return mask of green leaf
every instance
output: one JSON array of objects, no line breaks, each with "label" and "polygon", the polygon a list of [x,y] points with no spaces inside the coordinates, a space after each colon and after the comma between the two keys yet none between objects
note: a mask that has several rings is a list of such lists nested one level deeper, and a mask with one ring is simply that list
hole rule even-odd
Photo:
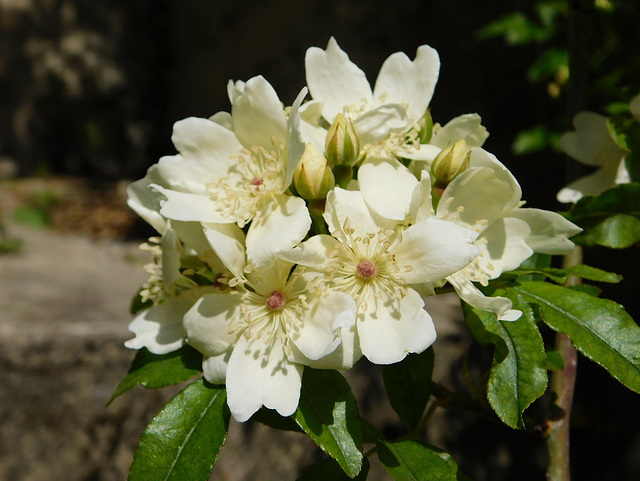
[{"label": "green leaf", "polygon": [[576,203],[572,210],[567,214],[567,218],[585,230],[571,239],[577,243],[584,245],[600,245],[613,248],[627,248],[640,240],[640,184],[621,184],[603,192],[598,196],[586,196]]},{"label": "green leaf", "polygon": [[376,443],[384,439],[384,437],[380,431],[373,425],[365,419],[361,417],[360,421],[362,429],[363,443]]},{"label": "green leaf", "polygon": [[[337,463],[331,457],[320,461],[311,466],[308,470],[304,472],[302,476],[297,479],[297,481],[348,481],[352,479],[346,475]],[[360,473],[353,479],[356,481],[363,481],[367,478],[370,466],[369,460],[365,458]]]},{"label": "green leaf", "polygon": [[524,312],[518,321],[498,321],[495,314],[465,306],[465,319],[476,339],[483,344],[494,343],[494,358],[487,385],[487,399],[496,413],[504,423],[515,429],[524,428],[522,414],[527,407],[544,393],[547,385],[546,360],[543,341],[537,326],[531,309],[522,298],[507,291],[497,290],[495,295],[511,298],[514,308]]},{"label": "green leaf", "polygon": [[401,441],[392,443],[386,442],[378,442],[377,447],[378,457],[383,466],[395,481],[455,481],[459,479],[456,472],[457,468],[445,459],[437,452],[429,447],[414,441]]},{"label": "green leaf", "polygon": [[527,130],[518,132],[511,146],[513,152],[517,155],[524,155],[537,152],[543,150],[553,143],[559,136],[557,133],[551,132],[545,125],[539,125]]},{"label": "green leaf", "polygon": [[402,361],[395,364],[383,366],[383,376],[384,384],[392,406],[405,426],[411,430],[418,426],[430,396],[431,380],[434,360],[433,349],[429,348],[421,354],[410,354]]},{"label": "green leaf", "polygon": [[119,396],[139,384],[148,389],[156,389],[165,387],[189,380],[201,372],[202,360],[202,354],[188,345],[178,350],[164,355],[151,354],[145,347],[138,351],[126,376],[119,384],[108,401],[107,405]]},{"label": "green leaf", "polygon": [[640,392],[640,328],[619,304],[609,300],[598,298],[582,292],[546,283],[534,282],[526,282],[510,289],[522,295],[527,302],[539,305],[542,318],[551,328],[568,336],[577,350],[609,371],[611,375],[633,391]]},{"label": "green leaf", "polygon": [[564,369],[564,360],[562,356],[558,350],[550,350],[546,351],[546,369],[554,371],[560,371]]},{"label": "green leaf", "polygon": [[128,481],[207,481],[218,455],[226,439],[230,415],[226,402],[226,391],[222,388],[213,386],[200,379],[186,387],[179,393],[156,415],[142,435],[133,459]]},{"label": "green leaf", "polygon": [[588,294],[595,297],[599,297],[602,291],[601,289],[595,286],[587,284],[576,284],[578,285],[574,285],[568,286],[568,288]]},{"label": "green leaf", "polygon": [[320,448],[336,460],[345,473],[352,478],[360,472],[363,460],[362,449],[362,433],[358,408],[354,397],[348,384],[342,375],[336,371],[328,370],[315,370],[307,367],[304,371],[299,405],[297,410],[292,417],[313,440]]},{"label": "green leaf", "polygon": [[298,424],[290,417],[284,417],[277,413],[277,411],[263,407],[256,412],[251,418],[251,420],[261,423],[272,428],[284,431],[302,432],[302,430]]},{"label": "green leaf", "polygon": [[603,270],[590,266],[581,264],[581,265],[572,266],[567,270],[569,273],[581,278],[594,281],[608,283],[618,283],[623,279],[621,275]]}]

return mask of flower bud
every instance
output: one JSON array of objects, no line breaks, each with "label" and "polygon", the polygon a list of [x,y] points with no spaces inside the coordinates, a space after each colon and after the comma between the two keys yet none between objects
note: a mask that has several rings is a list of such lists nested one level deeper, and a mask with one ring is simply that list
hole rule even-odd
[{"label": "flower bud", "polygon": [[317,149],[310,143],[308,143],[295,171],[293,177],[294,185],[300,197],[308,200],[325,198],[327,194],[335,185],[335,179],[327,161]]},{"label": "flower bud", "polygon": [[418,136],[419,142],[422,144],[428,144],[431,139],[433,132],[433,120],[429,109],[427,109],[424,114],[418,122],[419,129]]},{"label": "flower bud", "polygon": [[453,144],[448,146],[437,155],[432,164],[431,173],[437,184],[446,186],[456,177],[467,169],[469,165],[470,153],[466,142],[463,138]]},{"label": "flower bud", "polygon": [[357,162],[360,148],[358,139],[353,122],[341,113],[338,113],[327,134],[325,145],[325,154],[329,162],[330,166],[341,165],[352,166]]}]

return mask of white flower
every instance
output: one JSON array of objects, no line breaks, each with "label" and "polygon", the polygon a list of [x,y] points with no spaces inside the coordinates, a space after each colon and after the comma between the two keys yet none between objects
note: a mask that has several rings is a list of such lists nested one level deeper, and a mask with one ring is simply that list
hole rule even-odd
[{"label": "white flower", "polygon": [[558,201],[566,203],[576,202],[586,195],[596,195],[614,185],[629,182],[630,178],[624,162],[626,151],[617,145],[611,136],[607,126],[607,117],[591,112],[581,112],[574,117],[575,131],[563,134],[560,139],[560,148],[571,157],[587,165],[599,167],[594,173],[576,180],[559,191],[557,195]]},{"label": "white flower", "polygon": [[[517,320],[522,312],[512,309],[511,300],[501,297],[486,297],[473,283],[487,285],[489,280],[499,277],[502,273],[516,268],[535,251],[552,254],[565,254],[574,247],[568,238],[581,230],[557,213],[536,209],[522,209],[520,186],[510,172],[491,154],[480,148],[473,148],[471,152],[469,168],[458,176],[444,189],[436,211],[437,217],[455,223],[478,233],[475,244],[481,253],[467,266],[446,278],[463,300],[477,308],[494,312],[500,320]],[[429,201],[423,201],[421,205],[429,207]]]},{"label": "white flower", "polygon": [[185,315],[184,322],[189,344],[204,353],[203,368],[205,378],[213,383],[226,382],[229,407],[235,419],[241,422],[246,421],[262,406],[273,409],[283,416],[290,416],[297,409],[300,393],[303,364],[320,359],[334,351],[341,341],[337,334],[341,328],[348,328],[353,324],[355,305],[352,299],[341,293],[307,289],[307,282],[298,270],[290,274],[293,264],[282,260],[276,260],[257,269],[247,268],[246,279],[240,283],[237,290],[218,294],[204,294]]},{"label": "white flower", "polygon": [[[144,267],[150,275],[149,279],[143,286],[140,292],[142,302],[153,301],[152,306],[139,312],[129,325],[129,329],[136,337],[125,342],[126,347],[134,349],[147,348],[151,353],[161,355],[177,350],[185,344],[186,334],[182,324],[183,316],[202,294],[226,289],[226,279],[231,276],[209,246],[203,233],[202,226],[196,223],[167,222],[161,239],[153,238],[141,247],[154,253],[154,262]],[[209,278],[210,282],[208,286],[199,286],[184,274],[197,273]]]},{"label": "white flower", "polygon": [[359,342],[361,351],[372,363],[385,364],[401,361],[409,352],[420,353],[434,342],[436,335],[432,320],[424,308],[424,300],[411,285],[435,282],[465,266],[477,255],[478,250],[470,244],[476,237],[475,233],[451,223],[431,217],[406,228],[394,220],[382,218],[370,212],[360,192],[337,188],[328,195],[324,217],[332,234],[314,236],[292,251],[280,253],[283,257],[308,267],[308,275],[318,272],[318,282],[325,282],[332,288],[350,295],[357,303],[357,335],[343,342]]},{"label": "white flower", "polygon": [[[244,83],[230,84],[229,91],[232,104],[231,114],[219,113],[209,119],[189,118],[175,124],[172,139],[178,151],[178,155],[162,158],[158,164],[149,170],[146,180],[141,181],[158,190],[167,199],[161,203],[160,214],[170,219],[216,224],[237,224],[240,228],[251,221],[247,241],[254,265],[262,262],[272,254],[267,248],[274,243],[289,240],[290,246],[296,245],[294,239],[305,235],[310,225],[310,219],[304,200],[287,194],[293,174],[304,148],[298,134],[299,119],[297,109],[304,95],[304,90],[294,104],[288,117],[271,85],[263,77],[255,77]],[[293,231],[291,226],[295,226],[301,231]]]},{"label": "white flower", "polygon": [[[420,46],[412,62],[403,52],[396,52],[386,59],[381,67],[373,91],[363,71],[350,61],[348,56],[338,45],[335,39],[331,38],[325,51],[316,47],[308,48],[305,60],[307,83],[314,102],[307,104],[303,118],[315,124],[321,115],[330,125],[340,112],[352,120],[362,148],[379,144],[389,150],[401,149],[407,141],[407,133],[413,129],[425,112],[430,102],[438,79],[440,62],[437,52],[427,45]],[[316,147],[320,148],[324,143],[325,130],[307,126],[306,134],[310,137],[316,137]]]}]

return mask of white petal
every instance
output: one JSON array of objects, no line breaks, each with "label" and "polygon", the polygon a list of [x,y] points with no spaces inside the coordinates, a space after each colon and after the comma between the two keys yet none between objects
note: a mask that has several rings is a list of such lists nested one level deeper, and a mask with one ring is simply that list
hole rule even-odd
[{"label": "white petal", "polygon": [[312,309],[300,329],[292,334],[291,340],[308,359],[318,360],[334,351],[340,342],[335,332],[342,328],[349,328],[355,324],[355,301],[348,295],[338,292],[333,292],[321,299],[316,299]]},{"label": "white petal", "polygon": [[[478,237],[476,232],[453,223],[431,217],[410,227],[404,231],[402,241],[393,252],[396,257],[397,263],[401,270],[398,274],[407,284],[415,284],[427,282],[436,282],[466,266],[478,255],[479,249],[471,243]],[[411,270],[407,272],[403,271],[403,266],[410,266]]]},{"label": "white petal", "polygon": [[413,192],[419,182],[409,170],[396,159],[367,158],[358,171],[358,179],[363,198],[369,207],[383,218],[403,221],[410,210]]},{"label": "white petal", "polygon": [[291,349],[292,353],[290,359],[294,362],[318,369],[349,369],[362,357],[362,353],[360,349],[359,340],[357,333],[357,329],[355,325],[349,328],[341,328],[336,332],[340,341],[335,350],[323,357],[317,360],[311,360],[302,354],[295,344],[291,345]]},{"label": "white petal", "polygon": [[244,232],[234,224],[206,224],[204,227],[204,234],[209,244],[216,254],[227,268],[236,278],[241,279],[244,277],[244,269],[246,265]]},{"label": "white petal", "polygon": [[463,224],[472,228],[481,220],[485,225],[489,224],[518,205],[520,190],[517,184],[506,183],[496,175],[494,170],[486,167],[469,168],[455,178],[445,189],[438,205],[437,212],[438,217],[447,219],[453,216],[457,217],[456,223]]},{"label": "white petal", "polygon": [[[303,137],[302,124],[299,112],[300,106],[307,93],[306,86],[299,94],[293,104],[290,111],[288,121],[288,135],[289,143],[287,153],[287,159],[284,177],[284,185],[287,189],[291,183],[295,170],[305,150],[306,143]],[[322,152],[323,148],[319,151]]]},{"label": "white petal", "polygon": [[328,193],[325,209],[323,216],[331,232],[343,233],[343,228],[347,219],[349,225],[359,234],[376,233],[381,229],[391,229],[395,226],[395,222],[376,216],[374,219],[374,213],[370,212],[360,191],[349,191],[337,187]]},{"label": "white petal", "polygon": [[482,236],[486,241],[486,247],[485,256],[477,259],[478,266],[486,266],[486,273],[490,279],[496,278],[505,271],[516,269],[522,262],[533,254],[533,250],[528,244],[528,239],[531,231],[528,224],[524,221],[516,218],[508,217],[509,218],[498,219],[482,232]]},{"label": "white petal", "polygon": [[515,207],[520,203],[522,195],[520,186],[513,174],[498,160],[496,156],[481,148],[475,147],[470,150],[470,160],[469,162],[470,168],[481,167],[487,167],[492,169],[495,175],[499,180],[508,185],[511,190],[511,199],[505,202],[507,208]]},{"label": "white petal", "polygon": [[513,210],[509,215],[522,220],[528,224],[531,230],[530,234],[527,238],[527,243],[534,251],[546,254],[557,255],[563,255],[572,251],[575,244],[568,239],[582,231],[582,229],[566,219],[558,213],[539,209],[527,208],[521,208]]},{"label": "white petal", "polygon": [[400,361],[409,353],[420,353],[432,345],[436,338],[436,332],[431,318],[424,308],[424,303],[421,297],[412,289],[408,289],[405,297],[399,299],[378,299],[371,288],[367,301],[367,310],[358,317],[357,326],[362,352],[373,364],[390,364]]},{"label": "white petal", "polygon": [[576,202],[586,195],[597,195],[609,188],[615,185],[615,172],[608,169],[601,168],[592,174],[582,177],[571,183],[559,191],[557,195],[557,201],[565,203],[571,203]]},{"label": "white petal", "polygon": [[183,324],[187,334],[187,342],[199,351],[208,356],[218,355],[227,351],[235,341],[237,335],[231,335],[227,330],[232,319],[241,317],[240,306],[242,302],[241,295],[237,293],[229,293],[227,294],[211,294],[203,295],[184,316]]},{"label": "white petal", "polygon": [[354,120],[354,126],[361,146],[369,144],[374,145],[388,138],[391,133],[399,133],[409,129],[409,121],[405,110],[403,106],[399,104],[386,104],[364,112]]},{"label": "white petal", "polygon": [[197,194],[187,193],[166,189],[154,183],[152,187],[164,195],[166,199],[162,205],[160,213],[167,218],[182,221],[194,221],[212,223],[231,223],[239,221],[235,218],[228,218],[224,217],[216,211],[217,204],[207,196]]},{"label": "white petal", "polygon": [[162,254],[162,274],[164,285],[169,286],[175,283],[180,276],[181,254],[181,250],[179,240],[176,232],[173,228],[168,227],[163,234],[161,242]]},{"label": "white petal", "polygon": [[302,198],[285,195],[274,195],[271,199],[261,202],[251,224],[246,238],[247,256],[248,262],[255,266],[270,262],[278,252],[290,249],[297,245],[307,234],[311,225],[311,219],[305,202]]},{"label": "white petal", "polygon": [[329,259],[335,255],[339,241],[328,235],[317,235],[310,238],[293,249],[282,251],[278,254],[279,257],[292,263],[315,268],[321,270],[328,267]]},{"label": "white petal", "polygon": [[414,224],[435,216],[432,199],[431,178],[427,171],[422,171],[420,174],[420,181],[413,191],[411,201],[410,211],[408,220]]},{"label": "white petal", "polygon": [[166,223],[165,219],[159,212],[161,208],[161,200],[165,199],[162,194],[150,187],[154,180],[147,176],[135,182],[134,182],[127,187],[127,203],[129,207],[153,227],[160,233],[164,231]]},{"label": "white petal", "polygon": [[220,111],[213,115],[209,117],[208,121],[209,120],[231,131],[233,130],[233,120],[229,112]]},{"label": "white petal", "polygon": [[417,174],[423,170],[429,170],[432,163],[435,158],[443,149],[433,144],[420,144],[418,150],[412,145],[408,145],[404,144],[395,152],[398,157],[410,159],[416,162],[414,166],[410,166],[411,171]]},{"label": "white petal", "polygon": [[611,137],[607,125],[607,118],[601,115],[591,112],[581,112],[574,117],[575,131],[566,133],[561,136],[559,143],[562,150],[575,159],[588,165],[597,166],[603,166],[611,162],[615,162],[617,164],[624,155],[625,151],[619,147]]},{"label": "white petal", "polygon": [[176,122],[173,129],[172,140],[176,148],[183,158],[195,161],[209,167],[214,175],[225,171],[232,162],[230,158],[238,153],[242,147],[233,132],[215,122],[201,118],[190,117]]},{"label": "white petal", "polygon": [[360,104],[363,100],[367,103],[371,102],[372,96],[371,88],[364,73],[353,63],[349,59],[348,55],[342,51],[333,37],[329,41],[326,51],[314,46],[308,49],[305,56],[306,78],[310,92],[314,99],[323,101],[323,116],[332,123],[336,115],[343,112],[343,107],[353,104]]},{"label": "white petal", "polygon": [[129,325],[129,330],[134,333],[136,337],[125,342],[126,348],[139,349],[146,347],[151,353],[160,355],[175,351],[184,345],[186,333],[183,327],[183,317],[197,299],[193,292],[187,292],[179,297],[171,298],[138,314]]},{"label": "white petal", "polygon": [[223,384],[226,379],[226,372],[230,356],[232,351],[230,350],[225,353],[213,356],[204,356],[203,358],[202,365],[204,377],[207,381],[213,384]]},{"label": "white petal", "polygon": [[232,115],[235,134],[245,147],[262,146],[268,151],[273,150],[273,142],[271,138],[275,138],[277,144],[285,144],[287,137],[287,127],[283,107],[273,87],[261,76],[255,76],[245,83],[243,92],[235,98],[232,107]]},{"label": "white petal", "polygon": [[512,303],[509,299],[497,296],[493,297],[487,297],[473,285],[471,281],[465,278],[460,274],[455,274],[447,279],[454,287],[460,298],[475,308],[492,312],[496,314],[499,320],[508,321],[512,321],[516,320],[521,316],[522,312],[518,310],[511,309]]},{"label": "white petal", "polygon": [[282,416],[289,416],[294,413],[298,405],[303,367],[288,361],[284,354],[284,348],[281,342],[276,340],[270,345],[266,345],[263,339],[250,339],[240,336],[229,360],[226,383],[229,407],[234,418],[240,422],[246,421],[262,406],[275,410]]},{"label": "white petal", "polygon": [[422,117],[430,103],[439,75],[440,61],[437,51],[426,45],[422,45],[417,50],[415,60],[411,61],[404,53],[400,52],[395,53],[388,57],[381,67],[374,89],[373,95],[376,100],[381,99],[385,103],[398,103],[408,105],[407,113],[414,122]]},{"label": "white petal", "polygon": [[430,143],[443,148],[461,139],[465,140],[469,147],[481,147],[489,135],[486,129],[481,122],[481,117],[477,114],[465,114],[455,118],[450,121],[440,129],[434,133]]}]

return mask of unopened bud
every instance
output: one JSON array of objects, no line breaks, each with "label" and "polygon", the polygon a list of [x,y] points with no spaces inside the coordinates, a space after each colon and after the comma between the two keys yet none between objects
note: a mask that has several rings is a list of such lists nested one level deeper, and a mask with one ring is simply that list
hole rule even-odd
[{"label": "unopened bud", "polygon": [[453,144],[448,146],[440,152],[434,160],[431,169],[431,173],[437,184],[444,185],[448,185],[456,177],[467,169],[469,165],[470,152],[466,142],[463,138]]},{"label": "unopened bud", "polygon": [[428,144],[432,137],[433,131],[433,120],[429,109],[427,109],[424,114],[418,122],[419,129],[418,136],[419,142],[422,144]]},{"label": "unopened bud", "polygon": [[325,145],[325,154],[331,166],[340,165],[352,166],[357,162],[360,148],[358,139],[353,122],[341,113],[338,113],[327,134]]},{"label": "unopened bud", "polygon": [[295,187],[300,197],[308,200],[325,198],[327,194],[335,185],[335,179],[327,161],[317,149],[310,143],[308,143],[295,171],[293,179]]}]

